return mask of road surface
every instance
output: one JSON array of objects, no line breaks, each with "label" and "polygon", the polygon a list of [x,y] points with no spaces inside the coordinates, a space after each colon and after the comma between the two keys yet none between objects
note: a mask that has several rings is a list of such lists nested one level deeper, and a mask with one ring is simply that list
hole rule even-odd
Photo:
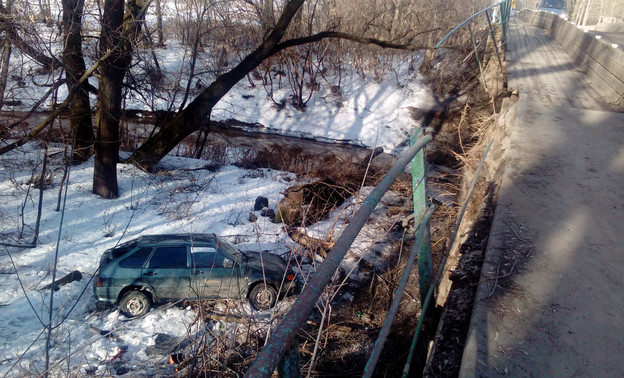
[{"label": "road surface", "polygon": [[574,62],[561,46],[545,33],[518,20],[511,20],[507,56],[509,88],[518,90],[517,115],[510,127],[511,146],[500,192],[460,373],[462,377],[522,376],[527,377],[624,377],[624,114],[605,102],[584,75],[575,69]]}]

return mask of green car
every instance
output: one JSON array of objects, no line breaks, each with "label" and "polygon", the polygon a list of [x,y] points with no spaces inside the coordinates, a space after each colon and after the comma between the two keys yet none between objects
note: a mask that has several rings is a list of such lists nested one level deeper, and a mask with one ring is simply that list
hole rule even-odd
[{"label": "green car", "polygon": [[272,308],[278,300],[296,290],[295,274],[282,257],[270,253],[242,252],[228,242],[214,234],[169,234],[165,235],[145,235],[105,251],[101,257],[98,275],[94,279],[94,291],[98,300],[118,304],[120,312],[128,317],[142,316],[148,312],[152,303],[159,303],[184,299],[195,300],[227,298],[247,298],[254,309],[263,310]]}]

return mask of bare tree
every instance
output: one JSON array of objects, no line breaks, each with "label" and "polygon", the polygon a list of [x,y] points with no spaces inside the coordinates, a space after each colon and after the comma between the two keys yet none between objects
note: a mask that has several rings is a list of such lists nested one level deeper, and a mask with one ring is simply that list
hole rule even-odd
[{"label": "bare tree", "polygon": [[163,47],[165,45],[164,40],[162,13],[162,12],[160,0],[155,0],[155,9],[156,17],[157,25],[156,23],[157,39],[157,44],[155,44],[159,47]]},{"label": "bare tree", "polygon": [[142,20],[150,0],[129,0],[125,7],[124,0],[106,0],[104,4],[104,12],[102,18],[102,28],[100,38],[100,55],[111,55],[100,63],[100,73],[98,103],[96,114],[97,133],[96,137],[93,185],[93,192],[104,198],[114,198],[118,196],[118,187],[116,166],[118,162],[119,144],[119,125],[121,116],[122,94],[122,86],[125,75],[130,66],[134,44],[139,38]]},{"label": "bare tree", "polygon": [[[283,2],[281,14],[276,18],[274,0],[239,0],[252,6],[243,10],[240,3],[204,1],[198,8],[200,19],[195,24],[196,30],[190,28],[183,32],[187,43],[193,45],[193,55],[185,90],[186,96],[181,109],[172,119],[164,122],[158,131],[133,153],[129,161],[149,170],[184,138],[199,130],[207,131],[211,111],[217,102],[238,82],[253,71],[265,60],[288,49],[329,39],[348,41],[386,48],[415,50],[427,46],[431,42],[420,37],[429,31],[430,21],[421,15],[431,10],[420,3],[402,0],[383,0],[355,5],[352,0],[290,0]],[[74,104],[74,111],[70,111],[74,124],[74,145],[77,153],[85,152],[78,159],[89,157],[88,122],[90,118],[86,77],[98,68],[99,78],[98,104],[96,115],[96,132],[93,192],[105,198],[112,198],[118,195],[116,168],[118,162],[119,140],[124,80],[130,68],[135,44],[141,34],[140,30],[148,0],[104,0],[99,47],[100,57],[94,66],[85,72],[84,60],[80,54],[78,39],[71,39],[80,35],[80,17],[85,0],[64,0],[63,28],[65,39],[63,62],[66,67],[70,93],[63,106]],[[299,50],[308,58],[290,65],[291,81],[298,105],[301,109],[317,84],[315,75],[320,72],[327,45],[317,45]],[[214,64],[214,69],[205,71],[217,75],[208,87],[196,86],[200,94],[186,105],[197,62],[205,45],[211,48],[213,57],[219,55]],[[18,30],[4,9],[0,7],[0,20],[14,46],[20,46]],[[52,68],[60,65],[54,57],[39,54],[40,50],[23,46],[19,48],[35,60]],[[20,140],[0,149],[0,153],[25,143],[50,123],[50,117]],[[240,63],[232,66],[229,62],[232,55],[241,57]],[[204,37],[208,35],[204,30],[210,30],[212,42],[204,43]],[[246,30],[239,26],[252,13],[254,18],[244,22]],[[235,14],[234,21],[229,19],[228,12]],[[62,109],[57,109],[51,117],[59,115]],[[362,57],[372,51],[363,49]],[[220,17],[217,26],[210,23]],[[343,61],[335,58],[332,63]],[[186,7],[183,13],[188,16]]]},{"label": "bare tree", "polygon": [[20,29],[22,29],[19,24],[16,24],[12,11],[0,4],[0,24],[6,36],[11,42],[14,47],[18,48],[21,52],[30,57],[48,71],[51,71],[62,66],[62,63],[56,58],[47,54],[47,52],[30,43],[20,35]]},{"label": "bare tree", "polygon": [[293,17],[305,0],[290,0],[286,4],[280,18],[272,31],[259,47],[251,53],[240,63],[230,71],[221,75],[214,80],[212,84],[197,97],[183,110],[178,113],[173,119],[162,126],[161,130],[140,147],[131,157],[130,161],[137,165],[146,169],[150,169],[183,139],[207,123],[207,118],[215,104],[238,82],[259,65],[262,61],[276,52],[275,48],[282,39]]},{"label": "bare tree", "polygon": [[82,16],[84,8],[84,0],[62,0],[63,7],[62,28],[65,42],[62,58],[66,73],[67,86],[73,86],[78,85],[77,92],[71,100],[69,107],[70,119],[70,126],[72,131],[73,149],[73,161],[81,163],[93,155],[93,144],[95,140],[93,129],[91,110],[89,99],[88,82],[77,84],[79,79],[84,75],[86,68],[82,50]]}]

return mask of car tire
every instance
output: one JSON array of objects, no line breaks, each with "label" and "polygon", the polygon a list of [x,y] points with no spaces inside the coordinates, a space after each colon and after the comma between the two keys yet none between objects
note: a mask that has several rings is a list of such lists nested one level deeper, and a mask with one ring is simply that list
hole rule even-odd
[{"label": "car tire", "polygon": [[119,309],[122,314],[128,318],[132,318],[142,316],[149,312],[151,305],[151,301],[149,297],[144,293],[139,291],[130,291],[124,295],[119,303]]},{"label": "car tire", "polygon": [[271,285],[262,283],[259,283],[253,287],[249,295],[249,301],[251,305],[254,309],[259,311],[263,310],[267,310],[275,306],[277,299],[277,292],[275,288]]}]

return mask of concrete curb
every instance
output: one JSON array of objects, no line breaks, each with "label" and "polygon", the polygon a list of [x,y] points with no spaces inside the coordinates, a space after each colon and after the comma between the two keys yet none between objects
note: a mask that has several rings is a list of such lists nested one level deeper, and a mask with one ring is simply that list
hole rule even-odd
[{"label": "concrete curb", "polygon": [[[481,324],[487,322],[488,299],[492,290],[491,285],[496,283],[488,281],[487,277],[493,277],[497,275],[497,271],[501,257],[499,252],[505,249],[496,243],[501,239],[494,237],[508,232],[504,228],[504,223],[500,220],[503,215],[501,206],[496,206],[488,239],[489,241],[484,256],[480,279],[482,283],[478,285],[473,307],[473,312],[470,323],[461,363],[459,377],[475,377],[480,375],[478,367],[480,358],[479,353],[480,348],[478,347],[482,337],[478,332],[485,327]],[[505,115],[501,119],[508,134],[513,133],[516,120],[517,109],[519,102],[515,101],[500,113]],[[513,185],[513,179],[507,175],[508,171],[503,165],[504,172],[498,192],[497,204],[504,201],[505,186]],[[508,155],[501,164],[506,165],[510,157]],[[511,135],[507,135],[507,139],[511,140]],[[509,146],[507,146],[507,154],[509,154]]]}]

